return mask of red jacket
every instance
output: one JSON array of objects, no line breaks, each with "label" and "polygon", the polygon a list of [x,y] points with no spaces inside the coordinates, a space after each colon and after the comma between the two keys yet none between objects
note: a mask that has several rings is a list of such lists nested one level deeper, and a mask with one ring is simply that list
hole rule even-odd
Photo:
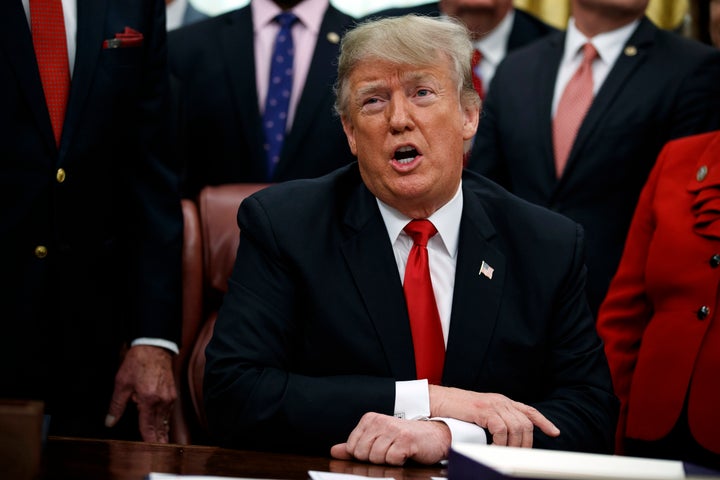
[{"label": "red jacket", "polygon": [[641,194],[629,232],[621,262],[598,316],[598,330],[604,341],[616,393],[621,401],[621,411],[617,434],[618,450],[622,452],[622,439],[626,437],[644,440],[656,440],[667,436],[679,418],[685,399],[688,398],[688,422],[693,436],[703,447],[720,454],[720,317],[717,313],[720,282],[720,131],[671,141],[664,148]]}]

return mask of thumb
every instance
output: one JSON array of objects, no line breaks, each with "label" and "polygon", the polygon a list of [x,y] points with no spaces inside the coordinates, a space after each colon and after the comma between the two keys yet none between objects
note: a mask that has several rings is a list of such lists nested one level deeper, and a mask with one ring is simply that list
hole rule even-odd
[{"label": "thumb", "polygon": [[337,444],[331,447],[330,453],[332,457],[337,459],[344,460],[352,460],[353,458],[347,450],[347,443],[340,443],[342,444]]},{"label": "thumb", "polygon": [[116,387],[113,394],[105,421],[105,427],[113,427],[120,419],[123,414],[132,393],[132,389],[122,389],[120,390]]}]

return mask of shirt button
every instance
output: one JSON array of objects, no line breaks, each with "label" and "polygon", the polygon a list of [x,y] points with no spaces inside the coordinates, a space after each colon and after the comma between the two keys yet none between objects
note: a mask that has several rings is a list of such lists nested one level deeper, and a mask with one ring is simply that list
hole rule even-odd
[{"label": "shirt button", "polygon": [[35,248],[34,253],[36,257],[36,258],[41,259],[45,258],[47,256],[48,252],[46,247],[42,245],[40,245]]},{"label": "shirt button", "polygon": [[64,169],[63,168],[59,168],[56,173],[56,179],[58,183],[62,183],[65,181],[66,177],[66,173]]},{"label": "shirt button", "polygon": [[697,312],[697,317],[699,320],[703,320],[709,316],[710,312],[710,308],[707,306],[702,306]]},{"label": "shirt button", "polygon": [[714,254],[710,259],[709,261],[710,265],[713,268],[718,268],[716,267],[720,266],[720,254]]}]

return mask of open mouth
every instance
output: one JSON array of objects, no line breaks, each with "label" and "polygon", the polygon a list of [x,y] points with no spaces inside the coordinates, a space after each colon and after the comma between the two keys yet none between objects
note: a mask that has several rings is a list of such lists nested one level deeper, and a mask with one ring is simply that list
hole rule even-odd
[{"label": "open mouth", "polygon": [[394,160],[401,164],[407,164],[413,161],[420,153],[417,149],[411,146],[404,146],[396,149],[394,156]]}]

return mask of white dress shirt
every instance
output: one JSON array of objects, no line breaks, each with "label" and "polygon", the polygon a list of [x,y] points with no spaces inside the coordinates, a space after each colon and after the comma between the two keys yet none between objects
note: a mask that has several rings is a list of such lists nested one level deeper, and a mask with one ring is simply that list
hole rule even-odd
[{"label": "white dress shirt", "polygon": [[[428,240],[428,259],[432,284],[442,328],[444,342],[446,346],[449,332],[458,248],[460,222],[464,205],[461,184],[452,199],[428,218],[439,232]],[[430,408],[428,384],[427,379],[396,382],[395,417],[410,419],[427,419],[430,415]],[[402,230],[411,219],[378,199],[377,201],[394,253],[399,275],[403,279],[408,256],[413,244],[413,239]],[[484,430],[477,425],[448,418],[431,418],[446,423],[450,429],[453,442],[487,443]]]},{"label": "white dress shirt", "polygon": [[474,47],[482,53],[482,60],[476,68],[476,72],[482,80],[483,88],[486,96],[498,65],[505,57],[507,53],[507,46],[513,25],[515,12],[512,8],[499,24],[491,31],[474,42]]},{"label": "white dress shirt", "polygon": [[620,28],[588,38],[579,31],[575,25],[574,18],[570,17],[565,40],[564,53],[558,71],[555,87],[552,108],[552,117],[554,118],[560,98],[568,82],[580,65],[583,57],[582,48],[588,42],[594,46],[599,56],[593,63],[593,94],[596,95],[616,61],[622,52],[625,45],[641,21],[636,20]]}]

